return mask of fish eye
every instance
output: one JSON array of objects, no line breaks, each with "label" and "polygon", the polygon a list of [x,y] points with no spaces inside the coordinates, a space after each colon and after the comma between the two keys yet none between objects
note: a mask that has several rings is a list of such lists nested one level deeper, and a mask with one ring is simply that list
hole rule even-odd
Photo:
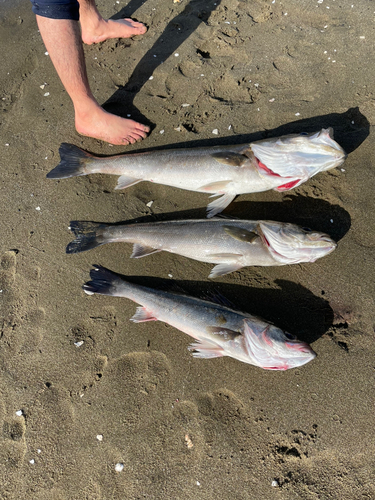
[{"label": "fish eye", "polygon": [[302,229],[307,232],[311,232],[312,230],[311,229],[307,227],[303,227]]},{"label": "fish eye", "polygon": [[289,340],[295,340],[296,338],[295,336],[289,333],[285,332],[284,333],[285,337]]},{"label": "fish eye", "polygon": [[305,136],[309,134],[306,132],[301,132],[300,134],[301,136]]}]

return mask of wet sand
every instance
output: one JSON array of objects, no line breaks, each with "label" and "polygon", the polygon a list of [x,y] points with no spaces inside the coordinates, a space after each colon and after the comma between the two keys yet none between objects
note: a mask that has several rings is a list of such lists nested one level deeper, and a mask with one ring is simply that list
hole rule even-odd
[{"label": "wet sand", "polygon": [[[20,0],[12,6],[0,1],[0,37],[3,50],[0,74],[1,227],[0,286],[1,321],[0,352],[0,498],[44,500],[191,499],[327,499],[354,500],[375,498],[374,414],[374,254],[375,238],[372,125],[375,120],[373,45],[374,5],[364,0],[351,3],[338,0],[266,1],[210,0],[97,2],[104,16],[133,17],[150,28],[143,37],[86,47],[88,70],[94,93],[107,109],[151,125],[152,134],[140,144],[117,148],[79,135],[74,131],[72,105],[54,70],[40,38],[28,0]],[[45,176],[59,162],[58,147],[68,141],[96,154],[104,155],[153,148],[242,143],[292,132],[314,131],[333,126],[336,139],[349,155],[343,167],[319,174],[291,192],[241,195],[224,211],[227,215],[250,219],[269,219],[292,222],[327,232],[339,242],[336,252],[314,263],[274,268],[247,268],[213,281],[207,278],[212,266],[165,253],[130,261],[131,245],[113,243],[82,254],[65,255],[65,247],[72,238],[68,228],[71,219],[111,222],[204,217],[208,196],[145,182],[115,193],[116,177],[99,175],[54,181]],[[192,339],[162,322],[130,323],[136,305],[125,299],[85,295],[82,289],[94,262],[150,285],[171,276],[190,294],[198,296],[217,289],[241,310],[260,315],[310,343],[319,356],[309,364],[286,372],[268,372],[229,358],[197,360],[186,350]]]}]

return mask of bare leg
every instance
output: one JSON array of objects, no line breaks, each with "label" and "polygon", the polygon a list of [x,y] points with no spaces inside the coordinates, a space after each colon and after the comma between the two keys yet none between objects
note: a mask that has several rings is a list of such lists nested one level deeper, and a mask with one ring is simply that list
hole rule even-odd
[{"label": "bare leg", "polygon": [[36,16],[41,35],[57,72],[65,88],[73,102],[75,113],[75,125],[78,133],[118,145],[124,145],[138,141],[145,137],[150,128],[132,120],[125,119],[109,113],[99,106],[90,89],[87,76],[80,29],[78,21],[45,18],[40,16]]},{"label": "bare leg", "polygon": [[107,20],[103,19],[98,11],[94,0],[78,0],[80,5],[80,21],[82,32],[82,39],[84,43],[89,44],[97,43],[112,38],[128,38],[136,35],[140,35],[146,33],[147,29],[143,24],[132,20],[133,19]]}]

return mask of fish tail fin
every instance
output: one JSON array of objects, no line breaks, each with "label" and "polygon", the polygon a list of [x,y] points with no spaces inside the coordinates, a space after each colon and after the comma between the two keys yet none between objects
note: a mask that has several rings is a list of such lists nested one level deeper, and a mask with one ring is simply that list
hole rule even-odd
[{"label": "fish tail fin", "polygon": [[70,177],[86,175],[87,171],[86,169],[88,161],[96,157],[72,144],[62,143],[59,149],[60,157],[60,163],[52,170],[48,173],[46,177],[52,179],[57,179],[70,178]]},{"label": "fish tail fin", "polygon": [[109,270],[102,266],[98,265],[94,265],[92,270],[90,271],[90,275],[91,281],[87,282],[83,286],[84,291],[89,295],[96,294],[114,296],[119,296],[120,294],[119,290],[125,282],[121,279],[119,275]]},{"label": "fish tail fin", "polygon": [[97,247],[105,243],[106,243],[103,233],[107,225],[93,222],[81,221],[71,221],[69,228],[74,234],[77,237],[66,246],[66,254],[78,253],[86,251]]}]

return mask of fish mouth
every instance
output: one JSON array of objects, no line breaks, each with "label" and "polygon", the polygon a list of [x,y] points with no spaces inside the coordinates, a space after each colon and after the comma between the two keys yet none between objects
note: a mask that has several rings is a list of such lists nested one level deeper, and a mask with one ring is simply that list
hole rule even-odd
[{"label": "fish mouth", "polygon": [[313,349],[305,342],[294,342],[292,343],[288,343],[288,346],[293,350],[298,353],[287,361],[288,368],[293,368],[298,367],[304,365],[308,363],[317,357],[317,355]]},{"label": "fish mouth", "polygon": [[305,353],[306,355],[299,356],[295,356],[291,359],[280,360],[280,362],[276,362],[272,365],[263,368],[269,370],[277,370],[282,371],[300,367],[308,363],[316,358],[317,354],[309,347],[309,351]]},{"label": "fish mouth", "polygon": [[307,343],[299,341],[294,342],[286,344],[291,348],[294,349],[302,353],[302,354],[306,354],[313,357],[314,358],[316,357],[316,353],[313,350]]},{"label": "fish mouth", "polygon": [[320,239],[315,241],[315,246],[314,243],[310,246],[306,246],[306,251],[311,251],[311,256],[308,262],[314,262],[318,259],[331,253],[337,248],[337,244],[333,240],[328,237],[323,237]]}]

